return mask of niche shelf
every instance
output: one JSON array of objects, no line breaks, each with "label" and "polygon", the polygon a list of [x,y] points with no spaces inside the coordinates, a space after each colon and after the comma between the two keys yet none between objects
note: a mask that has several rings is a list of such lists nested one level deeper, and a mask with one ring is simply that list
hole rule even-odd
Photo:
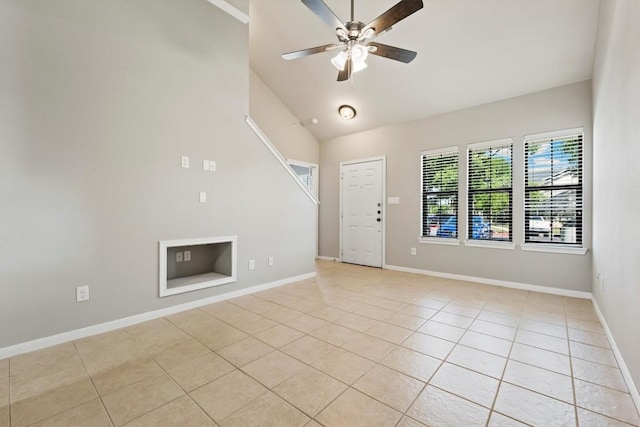
[{"label": "niche shelf", "polygon": [[236,263],[237,253],[237,236],[220,237],[159,241],[159,296],[163,297],[226,284],[235,282],[237,273]]}]

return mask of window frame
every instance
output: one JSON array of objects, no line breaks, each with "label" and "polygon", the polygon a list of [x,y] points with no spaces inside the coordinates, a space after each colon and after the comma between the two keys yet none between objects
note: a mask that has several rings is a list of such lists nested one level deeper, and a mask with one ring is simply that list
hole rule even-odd
[{"label": "window frame", "polygon": [[[420,193],[421,197],[420,210],[420,232],[419,243],[428,243],[448,245],[459,245],[460,241],[459,238],[460,234],[458,231],[456,237],[434,236],[424,234],[425,226],[425,221],[428,221],[428,212],[425,218],[425,195],[430,194],[443,195],[452,194],[456,197],[455,215],[459,224],[460,188],[460,150],[458,146],[451,146],[441,148],[421,151],[420,156],[420,169],[421,173],[420,184]],[[457,158],[457,165],[456,169],[457,175],[457,183],[455,191],[451,191],[425,192],[425,175],[424,160],[425,156],[436,156],[446,154],[455,154]],[[456,228],[459,232],[457,225]]]},{"label": "window frame", "polygon": [[[549,252],[584,255],[588,250],[585,245],[584,233],[585,213],[585,133],[583,127],[533,134],[523,136],[523,171],[522,175],[523,185],[523,210],[522,214],[523,222],[522,226],[523,230],[521,247],[523,251]],[[580,198],[579,214],[575,215],[579,218],[579,223],[580,243],[566,243],[559,241],[544,241],[536,242],[527,240],[528,223],[527,206],[527,195],[529,191],[540,191],[541,188],[548,191],[559,190],[576,190]],[[579,184],[560,185],[552,186],[527,186],[529,169],[527,148],[529,143],[568,139],[574,137],[580,137],[580,163]]]},{"label": "window frame", "polygon": [[[469,144],[467,146],[467,163],[466,192],[467,214],[465,225],[465,238],[464,242],[465,246],[478,247],[485,247],[499,249],[507,249],[511,250],[515,249],[513,228],[514,218],[514,181],[513,176],[515,159],[513,137],[499,139]],[[472,232],[473,228],[473,202],[472,198],[474,194],[491,193],[506,193],[508,194],[509,200],[509,210],[510,214],[509,223],[509,240],[491,238],[487,239],[473,238]],[[510,170],[511,174],[510,187],[505,187],[487,190],[472,190],[471,185],[472,174],[471,165],[471,152],[483,149],[498,146],[510,146]]]}]

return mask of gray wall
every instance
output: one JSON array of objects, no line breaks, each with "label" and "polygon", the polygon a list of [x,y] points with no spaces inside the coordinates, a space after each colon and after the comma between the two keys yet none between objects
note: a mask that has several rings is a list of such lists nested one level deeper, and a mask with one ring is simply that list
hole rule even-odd
[{"label": "gray wall", "polygon": [[[137,0],[2,0],[0,11],[0,227],[0,348],[13,344],[309,272],[314,270],[313,205],[244,122],[249,98],[248,27],[203,0]],[[158,295],[158,240],[225,236],[238,235],[238,283],[161,299]],[[91,301],[75,304],[75,286],[90,284]],[[202,159],[217,160],[217,173],[202,172]],[[180,155],[191,156],[191,169],[180,169]],[[198,192],[207,191],[209,203],[199,204]],[[247,271],[247,260],[256,259],[256,270]],[[275,256],[275,266],[267,268],[267,257]]]},{"label": "gray wall", "polygon": [[637,215],[640,210],[640,186],[638,161],[640,154],[640,59],[637,46],[640,41],[640,3],[636,0],[605,0],[601,4],[598,40],[593,82],[594,108],[594,237],[593,265],[594,277],[598,272],[604,279],[603,289],[594,282],[593,292],[633,378],[636,385],[640,385],[640,334],[637,329],[640,324],[640,266],[638,261],[640,252],[640,222]]},{"label": "gray wall", "polygon": [[[282,102],[264,83],[256,73],[251,70],[250,75],[250,116],[285,158],[316,164],[319,164],[320,151],[319,143]],[[313,126],[307,122],[306,126]]]},{"label": "gray wall", "polygon": [[[514,144],[514,166],[514,244],[524,240],[523,187],[523,135],[579,127],[585,128],[585,192],[584,245],[591,248],[591,132],[592,122],[590,81],[578,83],[421,120],[360,133],[321,142],[320,231],[320,255],[339,258],[339,162],[382,155],[387,156],[387,196],[400,196],[400,204],[387,206],[386,235],[386,264],[431,271],[583,291],[591,291],[591,256],[550,253],[524,252],[518,247],[514,251],[472,247],[419,244],[420,228],[420,151],[457,145],[464,160],[467,144],[510,137]],[[460,213],[465,212],[466,201],[460,200]],[[462,161],[462,178],[466,177],[466,162]],[[410,247],[417,247],[417,256],[410,256]],[[460,188],[461,200],[466,193],[466,185]]]}]

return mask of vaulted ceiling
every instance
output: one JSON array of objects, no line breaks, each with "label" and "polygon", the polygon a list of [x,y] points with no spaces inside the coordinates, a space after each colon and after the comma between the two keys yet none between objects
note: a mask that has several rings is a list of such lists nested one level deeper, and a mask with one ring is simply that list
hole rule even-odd
[{"label": "vaulted ceiling", "polygon": [[[378,127],[422,118],[584,80],[591,77],[595,45],[599,0],[424,0],[424,8],[400,22],[375,41],[417,51],[419,56],[411,63],[407,64],[369,55],[368,68],[354,75],[350,82],[336,82],[337,72],[330,61],[336,52],[323,53],[292,61],[282,60],[281,53],[337,42],[335,31],[327,26],[299,0],[250,0],[250,62],[252,68],[317,139],[321,140]],[[366,24],[400,0],[355,0],[355,19]],[[341,20],[347,21],[350,14],[350,0],[324,0]],[[354,120],[346,121],[338,115],[337,108],[343,104],[353,105],[359,112]],[[319,124],[310,123],[315,117]]]}]

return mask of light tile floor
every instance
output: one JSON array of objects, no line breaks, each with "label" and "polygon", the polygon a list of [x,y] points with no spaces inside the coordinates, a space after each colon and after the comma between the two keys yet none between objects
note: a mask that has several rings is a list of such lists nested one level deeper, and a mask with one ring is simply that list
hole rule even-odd
[{"label": "light tile floor", "polygon": [[317,262],[317,278],[226,301],[119,330],[0,361],[0,427],[47,426],[350,426],[517,426],[521,425],[640,426],[640,419],[590,301],[328,262]]}]

